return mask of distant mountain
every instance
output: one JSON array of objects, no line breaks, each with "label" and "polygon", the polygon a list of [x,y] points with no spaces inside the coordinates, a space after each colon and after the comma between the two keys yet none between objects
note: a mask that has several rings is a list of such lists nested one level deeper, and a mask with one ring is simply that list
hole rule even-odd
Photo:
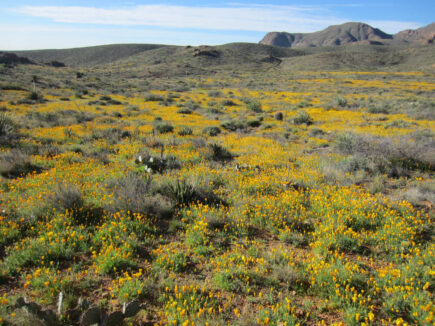
[{"label": "distant mountain", "polygon": [[398,33],[394,35],[394,39],[404,42],[409,43],[416,43],[418,42],[424,44],[428,44],[435,43],[435,23],[426,26],[415,30],[405,30]]},{"label": "distant mountain", "polygon": [[334,46],[352,44],[370,44],[377,45],[388,44],[417,43],[425,44],[432,43],[435,38],[435,23],[416,30],[408,30],[392,35],[386,33],[378,29],[366,24],[357,22],[351,22],[340,25],[333,25],[321,31],[310,33],[300,33],[272,32],[268,33],[260,42],[262,44],[294,48],[302,48],[326,46]]}]

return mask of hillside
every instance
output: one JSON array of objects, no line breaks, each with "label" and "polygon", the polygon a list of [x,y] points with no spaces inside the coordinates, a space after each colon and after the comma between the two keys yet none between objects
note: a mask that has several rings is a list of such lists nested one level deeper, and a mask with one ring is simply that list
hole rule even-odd
[{"label": "hillside", "polygon": [[91,66],[109,63],[124,58],[146,51],[162,47],[165,45],[142,44],[114,44],[112,45],[107,45],[57,50],[55,49],[24,51],[14,51],[15,54],[26,57],[38,63],[44,63],[54,61],[61,62],[69,66]]},{"label": "hillside", "polygon": [[[217,46],[182,46],[135,44],[120,44],[59,50],[19,51],[14,53],[37,64],[45,64],[49,62],[60,62],[74,68],[81,68],[99,66],[111,69],[117,67],[136,75],[143,76],[169,76],[202,75],[212,74],[218,71],[246,71],[276,69],[293,70],[371,70],[396,71],[431,70],[435,69],[435,57],[432,44],[428,42],[413,43],[399,42],[401,44],[381,45],[365,44],[361,41],[344,46],[324,46],[295,49],[254,43],[233,43]],[[423,29],[414,35],[414,39],[421,39],[422,35],[428,35],[427,31]],[[368,37],[361,29],[359,39]],[[371,36],[371,42],[367,39],[365,43],[374,43],[375,36]],[[373,35],[383,36],[373,32]]]}]

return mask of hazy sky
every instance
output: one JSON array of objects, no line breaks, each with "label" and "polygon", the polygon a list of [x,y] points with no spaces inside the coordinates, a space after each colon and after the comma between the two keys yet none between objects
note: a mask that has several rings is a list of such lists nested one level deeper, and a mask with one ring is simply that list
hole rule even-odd
[{"label": "hazy sky", "polygon": [[220,44],[232,42],[257,42],[269,31],[311,32],[323,29],[330,25],[353,21],[366,22],[389,33],[395,33],[403,29],[416,28],[435,22],[435,0],[419,1],[399,0],[331,1],[308,0],[289,1],[275,0],[266,2],[261,0],[256,1],[236,0],[232,2],[226,1],[164,1],[128,0],[124,1],[104,0],[40,0],[0,0],[0,50],[40,49],[45,48],[62,48],[117,43],[152,43],[185,45],[212,44]]}]

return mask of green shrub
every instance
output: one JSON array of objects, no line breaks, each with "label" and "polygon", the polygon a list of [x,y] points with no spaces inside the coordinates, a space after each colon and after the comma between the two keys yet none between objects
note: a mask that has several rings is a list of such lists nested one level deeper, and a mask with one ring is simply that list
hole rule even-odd
[{"label": "green shrub", "polygon": [[233,106],[237,105],[234,101],[230,100],[226,99],[228,100],[224,100],[220,103],[224,106]]},{"label": "green shrub", "polygon": [[262,107],[261,102],[254,100],[253,100],[248,103],[247,104],[247,109],[256,113],[261,113],[262,111]]},{"label": "green shrub", "polygon": [[162,134],[166,133],[170,133],[173,132],[174,128],[172,125],[166,122],[161,122],[154,125],[154,129],[157,130],[158,133]]},{"label": "green shrub", "polygon": [[222,123],[221,122],[221,127],[229,131],[236,131],[240,129],[246,129],[247,125],[246,122],[243,121],[229,120]]},{"label": "green shrub", "polygon": [[258,119],[251,119],[253,120],[248,120],[246,123],[249,127],[256,128],[260,126],[262,122]]},{"label": "green shrub", "polygon": [[213,126],[209,126],[211,127],[205,127],[203,130],[203,134],[205,134],[211,137],[217,136],[217,135],[221,133],[221,131],[219,127]]},{"label": "green shrub", "polygon": [[43,96],[39,93],[35,91],[33,91],[29,93],[27,97],[28,100],[37,101],[38,101],[43,99]]},{"label": "green shrub", "polygon": [[343,97],[337,97],[335,100],[335,102],[336,106],[341,107],[346,107],[348,103],[347,99]]},{"label": "green shrub", "polygon": [[309,125],[312,124],[312,120],[308,113],[307,113],[304,111],[299,111],[295,118],[293,119],[293,123],[298,125],[303,124]]},{"label": "green shrub", "polygon": [[178,110],[177,109],[177,113],[182,114],[192,114],[192,110],[187,108],[182,108]]},{"label": "green shrub", "polygon": [[164,97],[160,95],[150,94],[149,95],[145,97],[145,101],[163,101],[164,99]]}]

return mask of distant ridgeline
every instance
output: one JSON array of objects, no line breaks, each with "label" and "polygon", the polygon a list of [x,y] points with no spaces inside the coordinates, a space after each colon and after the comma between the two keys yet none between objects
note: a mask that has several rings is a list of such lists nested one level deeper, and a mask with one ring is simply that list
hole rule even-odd
[{"label": "distant ridgeline", "polygon": [[321,31],[310,33],[271,32],[265,35],[260,42],[262,44],[294,48],[301,48],[327,46],[335,46],[351,44],[395,45],[412,44],[432,44],[435,39],[435,23],[426,26],[415,30],[405,30],[393,35],[388,34],[367,24],[350,22],[340,25],[333,25]]}]

